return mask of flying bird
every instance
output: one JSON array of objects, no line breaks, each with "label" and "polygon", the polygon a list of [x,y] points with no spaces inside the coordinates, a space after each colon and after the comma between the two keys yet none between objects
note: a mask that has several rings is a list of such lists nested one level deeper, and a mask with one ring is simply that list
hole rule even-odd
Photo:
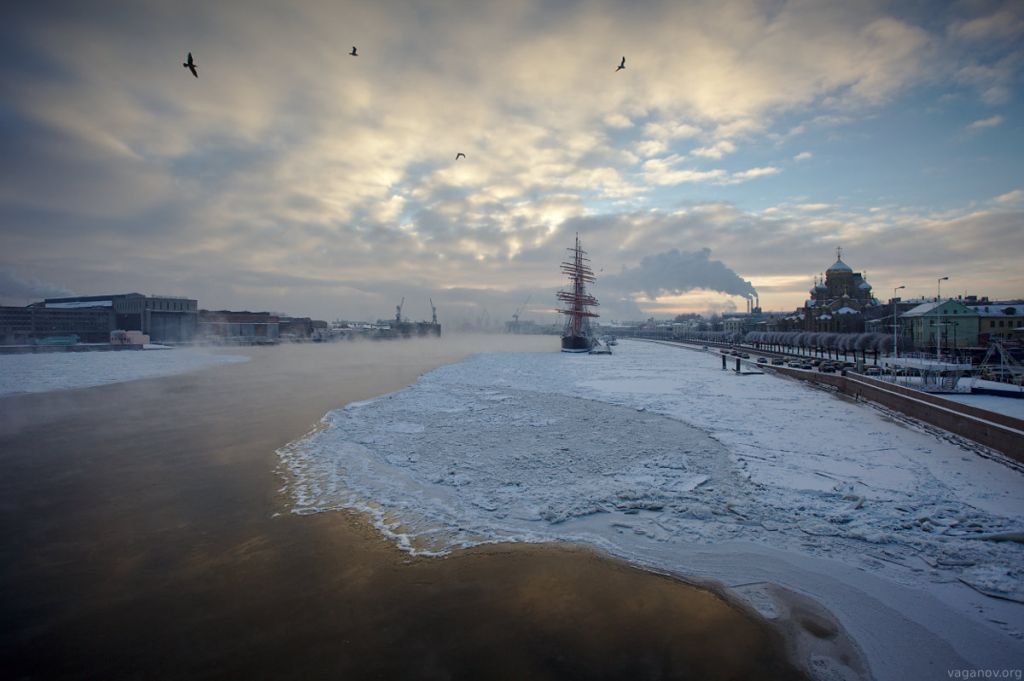
[{"label": "flying bird", "polygon": [[353,46],[351,51],[348,54],[351,56],[360,56],[357,54],[357,50],[356,46]]},{"label": "flying bird", "polygon": [[190,70],[193,75],[198,79],[197,67],[193,59],[192,53],[188,52],[187,62],[183,63],[182,66]]},{"label": "flying bird", "polygon": [[455,158],[456,162],[461,156],[461,158],[465,158],[466,157],[464,153],[460,152],[458,152]]},{"label": "flying bird", "polygon": [[625,69],[625,57],[623,56],[621,61],[615,71],[617,72],[621,70]]}]

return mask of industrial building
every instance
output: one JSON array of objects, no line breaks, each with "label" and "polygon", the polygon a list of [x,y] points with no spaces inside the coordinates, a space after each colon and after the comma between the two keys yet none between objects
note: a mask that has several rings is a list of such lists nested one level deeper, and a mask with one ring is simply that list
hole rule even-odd
[{"label": "industrial building", "polygon": [[113,324],[106,332],[116,329],[140,331],[149,336],[153,343],[177,343],[191,341],[196,334],[198,309],[197,300],[180,297],[148,296],[138,293],[58,298],[49,298],[35,305],[50,310],[71,310],[91,308],[105,308],[113,311]]},{"label": "industrial building", "polygon": [[60,308],[46,308],[37,304],[26,307],[0,307],[0,344],[9,345],[29,345],[48,338],[77,336],[78,341],[86,343],[103,343],[109,341],[110,333],[115,327],[115,316],[112,307]]},{"label": "industrial building", "polygon": [[227,310],[212,311],[200,310],[198,316],[198,328],[197,339],[208,342],[239,344],[275,344],[280,342],[280,318],[268,312],[231,311]]}]

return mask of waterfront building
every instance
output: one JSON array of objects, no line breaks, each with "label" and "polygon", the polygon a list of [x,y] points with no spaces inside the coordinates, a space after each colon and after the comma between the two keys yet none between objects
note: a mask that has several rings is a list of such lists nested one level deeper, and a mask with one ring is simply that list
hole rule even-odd
[{"label": "waterfront building", "polygon": [[99,307],[113,311],[113,326],[110,330],[137,330],[149,336],[153,343],[174,343],[191,341],[195,334],[197,321],[197,300],[182,297],[160,296],[148,296],[139,293],[49,298],[35,305],[51,310],[72,310]]},{"label": "waterfront building", "polygon": [[48,338],[77,336],[80,342],[93,343],[109,342],[111,331],[115,329],[115,316],[112,308],[105,306],[93,306],[81,308],[46,308],[36,304],[25,307],[0,307],[0,345],[29,344]]},{"label": "waterfront building", "polygon": [[[313,319],[306,317],[279,317],[279,335],[282,340],[291,340],[296,341],[309,340],[313,338],[315,330],[318,328]],[[326,328],[326,322],[323,322],[323,328]]]},{"label": "waterfront building", "polygon": [[979,321],[978,338],[978,344],[984,346],[990,341],[1004,341],[1021,338],[1021,327],[1024,327],[1024,303],[989,303],[987,300],[980,304],[967,306],[978,314]]},{"label": "waterfront building", "polygon": [[203,341],[244,344],[277,344],[280,338],[280,318],[268,312],[257,312],[221,310],[217,311],[199,310],[197,337]]},{"label": "waterfront building", "polygon": [[930,352],[943,348],[953,351],[962,350],[977,346],[979,335],[979,314],[954,298],[919,304],[898,318],[915,349]]},{"label": "waterfront building", "polygon": [[[748,332],[774,330],[774,327],[783,316],[777,313],[766,313],[758,306],[752,306],[748,312],[725,313],[722,317],[721,324],[721,330],[730,333],[744,335]],[[698,330],[702,320],[696,319],[689,324],[689,329]]]}]

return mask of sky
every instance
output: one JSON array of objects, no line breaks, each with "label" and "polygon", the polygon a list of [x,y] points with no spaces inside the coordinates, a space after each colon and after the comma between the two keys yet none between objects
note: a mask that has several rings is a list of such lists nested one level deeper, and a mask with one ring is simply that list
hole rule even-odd
[{"label": "sky", "polygon": [[[129,292],[196,297],[201,308],[267,310],[331,320],[389,318],[403,297],[406,318],[429,319],[431,298],[442,322],[502,323],[521,305],[523,320],[555,322],[555,290],[565,284],[558,267],[577,232],[593,263],[602,321],[739,309],[756,293],[764,310],[793,310],[837,256],[865,275],[877,297],[935,296],[942,276],[942,294],[1024,298],[1024,2],[563,1],[440,2],[133,2],[22,3],[5,11],[0,43],[0,304],[23,305],[48,296]],[[190,50],[198,66],[198,79],[181,66]]]}]

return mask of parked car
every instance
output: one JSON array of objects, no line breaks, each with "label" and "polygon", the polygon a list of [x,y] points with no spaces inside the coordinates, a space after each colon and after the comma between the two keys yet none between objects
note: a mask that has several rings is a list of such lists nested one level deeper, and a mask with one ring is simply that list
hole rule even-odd
[{"label": "parked car", "polygon": [[835,373],[836,369],[832,364],[826,363],[821,363],[818,368],[820,372],[827,373]]},{"label": "parked car", "polygon": [[883,374],[881,368],[872,366],[874,367],[869,367],[864,371],[865,375],[870,376],[874,376]]},{"label": "parked car", "polygon": [[764,357],[760,357],[757,359],[757,363],[761,364],[765,364],[769,361]]},{"label": "parked car", "polygon": [[750,359],[750,355],[747,353],[744,352],[739,354],[739,356],[744,359]]},{"label": "parked car", "polygon": [[771,365],[774,366],[780,366],[785,365],[785,360],[781,358],[773,358],[771,361]]}]

